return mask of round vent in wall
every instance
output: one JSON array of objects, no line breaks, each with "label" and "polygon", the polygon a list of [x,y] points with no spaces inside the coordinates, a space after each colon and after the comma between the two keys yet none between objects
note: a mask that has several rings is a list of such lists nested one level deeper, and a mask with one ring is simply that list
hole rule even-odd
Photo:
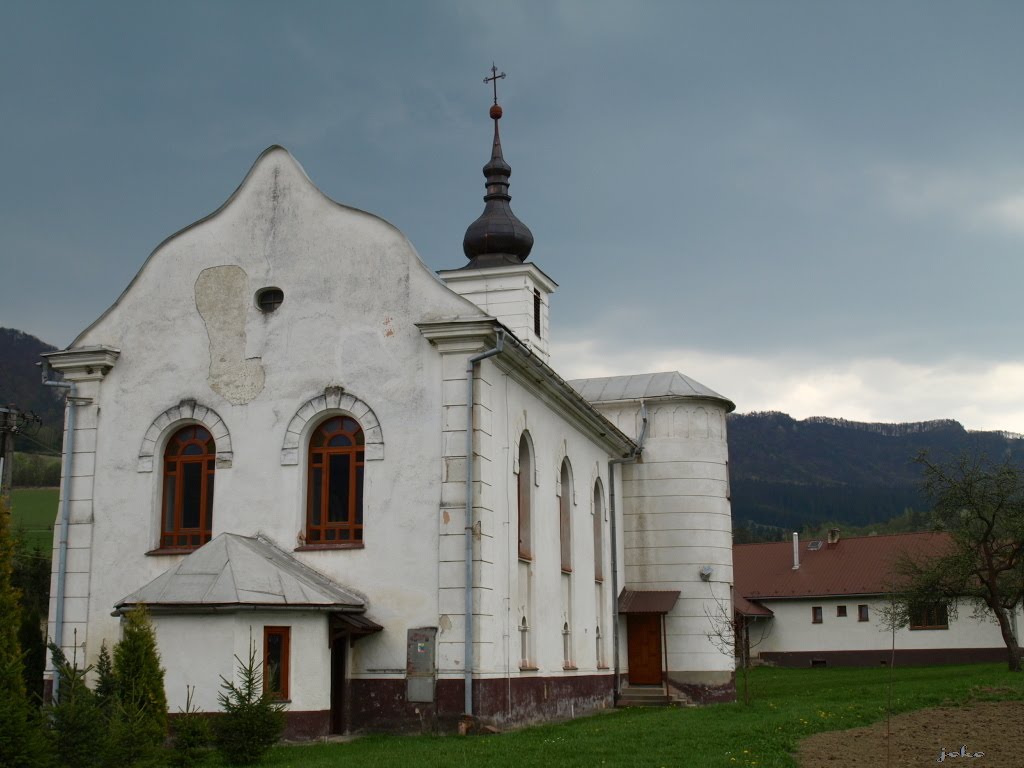
[{"label": "round vent in wall", "polygon": [[274,287],[269,287],[259,290],[256,294],[256,305],[263,313],[270,313],[275,311],[283,302],[284,295],[281,289]]}]

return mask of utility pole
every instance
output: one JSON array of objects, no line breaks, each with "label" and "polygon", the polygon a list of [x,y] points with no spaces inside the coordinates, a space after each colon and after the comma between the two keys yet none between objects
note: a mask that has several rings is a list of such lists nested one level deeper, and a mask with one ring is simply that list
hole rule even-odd
[{"label": "utility pole", "polygon": [[20,411],[16,406],[0,406],[0,497],[6,497],[9,493],[12,485],[13,471],[14,438],[15,434],[25,432],[29,427],[40,424],[39,418],[33,413]]}]

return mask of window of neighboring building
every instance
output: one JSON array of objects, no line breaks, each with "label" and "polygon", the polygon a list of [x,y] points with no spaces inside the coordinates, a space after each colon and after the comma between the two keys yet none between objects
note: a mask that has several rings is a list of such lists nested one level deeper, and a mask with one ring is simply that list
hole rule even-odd
[{"label": "window of neighboring building", "polygon": [[209,432],[200,425],[190,425],[173,433],[164,451],[160,548],[195,549],[210,541],[212,533],[212,515],[216,454],[215,443]]},{"label": "window of neighboring building", "polygon": [[948,610],[945,603],[933,603],[929,604],[912,606],[910,612],[910,630],[948,629]]},{"label": "window of neighboring building", "polygon": [[559,501],[560,551],[561,569],[564,574],[572,571],[571,538],[572,480],[568,459],[562,461],[560,477],[561,487],[561,495]]},{"label": "window of neighboring building", "polygon": [[858,606],[858,621],[863,622],[867,622],[869,619],[869,614],[868,605],[862,604]]},{"label": "window of neighboring building", "polygon": [[812,609],[812,623],[818,624],[822,623],[823,619],[822,606],[813,606]]},{"label": "window of neighboring building", "polygon": [[289,699],[290,627],[284,627],[266,626],[264,630],[264,660],[263,673],[264,691],[275,698],[285,700]]},{"label": "window of neighboring building", "polygon": [[527,560],[532,559],[531,547],[532,535],[531,521],[532,513],[532,477],[533,473],[532,460],[528,438],[525,431],[519,440],[519,470],[517,488],[518,500],[518,554],[520,559]]},{"label": "window of neighboring building", "polygon": [[306,544],[362,545],[363,540],[363,490],[365,451],[363,431],[358,423],[349,416],[337,415],[326,420],[315,429],[310,437],[306,533]]},{"label": "window of neighboring building", "polygon": [[839,605],[836,609],[836,617],[847,617],[847,606],[843,605]]}]

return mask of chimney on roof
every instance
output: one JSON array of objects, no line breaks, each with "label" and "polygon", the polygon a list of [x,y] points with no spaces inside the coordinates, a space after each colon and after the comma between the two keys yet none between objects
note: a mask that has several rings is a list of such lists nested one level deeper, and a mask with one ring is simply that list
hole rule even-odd
[{"label": "chimney on roof", "polygon": [[800,566],[799,559],[799,536],[798,532],[793,532],[793,563],[792,570],[798,570]]},{"label": "chimney on roof", "polygon": [[828,538],[827,543],[829,548],[834,548],[839,544],[839,539],[840,529],[836,528],[830,528],[828,532]]}]

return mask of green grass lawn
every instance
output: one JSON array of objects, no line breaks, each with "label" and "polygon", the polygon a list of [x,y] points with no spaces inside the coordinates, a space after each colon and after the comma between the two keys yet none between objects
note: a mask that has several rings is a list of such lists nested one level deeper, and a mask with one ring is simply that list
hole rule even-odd
[{"label": "green grass lawn", "polygon": [[48,553],[52,548],[53,533],[52,529],[58,510],[59,488],[24,488],[12,490],[11,496],[13,519],[15,529],[22,529],[29,547],[38,546]]},{"label": "green grass lawn", "polygon": [[[682,709],[619,710],[560,724],[541,726],[498,735],[473,737],[439,736],[370,736],[344,744],[277,747],[262,765],[301,768],[412,766],[678,766],[736,767],[741,766],[794,766],[790,754],[801,739],[816,732],[857,727],[884,719],[889,675],[886,669],[839,669],[787,670],[762,668],[752,671],[753,704],[728,704]],[[975,665],[969,666],[896,669],[893,674],[893,712],[899,712],[945,704],[961,704],[977,700],[1024,699],[1024,678],[1008,673],[1004,665]]]}]

